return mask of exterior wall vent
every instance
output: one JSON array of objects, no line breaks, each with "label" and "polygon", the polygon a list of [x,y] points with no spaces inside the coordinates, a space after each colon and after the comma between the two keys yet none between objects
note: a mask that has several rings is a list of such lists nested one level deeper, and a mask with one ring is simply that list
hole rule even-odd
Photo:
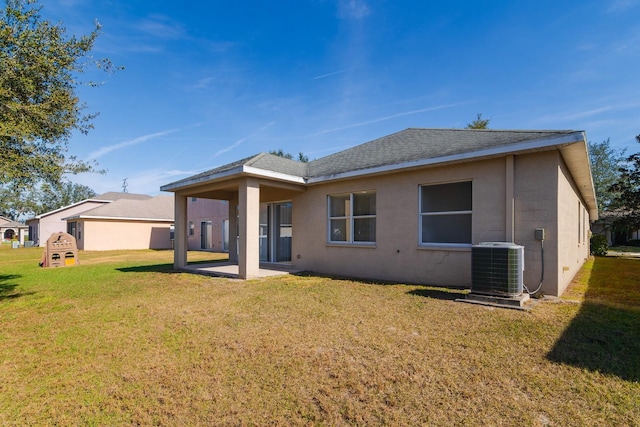
[{"label": "exterior wall vent", "polygon": [[482,294],[503,297],[513,297],[521,295],[523,291],[524,247],[513,243],[505,242],[484,242],[472,247],[472,278],[471,293]]}]

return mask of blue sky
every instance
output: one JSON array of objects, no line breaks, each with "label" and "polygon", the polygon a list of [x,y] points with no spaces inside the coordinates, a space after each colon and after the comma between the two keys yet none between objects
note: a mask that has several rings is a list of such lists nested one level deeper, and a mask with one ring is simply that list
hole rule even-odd
[{"label": "blue sky", "polygon": [[95,160],[108,171],[105,175],[86,175],[70,178],[99,192],[120,191],[126,177],[129,192],[159,194],[159,186],[263,151],[277,149],[316,158],[410,127],[462,128],[481,112],[493,129],[584,129],[590,141],[598,142],[610,138],[614,147],[634,152],[640,149],[633,139],[640,131],[640,0],[468,1],[340,0],[236,1],[42,0],[44,18],[62,22],[71,34],[86,34],[96,18],[103,27],[92,54],[97,58],[106,57],[126,69],[112,75],[90,72],[83,77],[104,82],[98,89],[82,85],[78,94],[89,112],[100,112],[89,135],[76,134],[70,141],[70,154]]}]

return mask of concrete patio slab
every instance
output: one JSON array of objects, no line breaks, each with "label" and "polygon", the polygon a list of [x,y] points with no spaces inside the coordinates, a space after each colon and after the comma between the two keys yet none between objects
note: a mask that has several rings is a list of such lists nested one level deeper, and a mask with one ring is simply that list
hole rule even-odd
[{"label": "concrete patio slab", "polygon": [[[216,263],[204,263],[190,264],[180,269],[182,271],[197,274],[207,275],[215,277],[223,277],[239,279],[239,269],[238,264],[226,262],[218,262]],[[290,265],[263,263],[260,265],[258,278],[284,275],[299,272],[299,270],[292,269]]]}]

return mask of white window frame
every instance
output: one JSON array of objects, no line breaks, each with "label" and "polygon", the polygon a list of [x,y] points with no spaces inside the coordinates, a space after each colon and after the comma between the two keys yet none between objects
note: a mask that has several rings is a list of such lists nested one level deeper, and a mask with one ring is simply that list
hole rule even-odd
[{"label": "white window frame", "polygon": [[[427,248],[431,247],[460,248],[469,248],[472,246],[473,236],[473,180],[465,180],[459,181],[443,182],[419,185],[418,190],[418,246]],[[423,230],[423,222],[422,220],[424,216],[441,216],[443,215],[470,215],[472,220],[472,227],[471,231],[470,242],[466,243],[431,242],[422,242]],[[472,205],[472,210],[443,211],[433,212],[422,212],[422,206],[423,188],[437,186],[452,184],[457,184],[460,183],[471,183]]]},{"label": "white window frame", "polygon": [[[377,238],[377,214],[359,215],[353,215],[354,205],[354,195],[361,194],[376,194],[376,206],[377,204],[377,192],[374,190],[366,190],[347,193],[341,193],[331,194],[327,196],[327,243],[333,245],[366,246],[375,246]],[[358,241],[354,240],[354,222],[358,219],[375,219],[375,240],[371,241]],[[349,222],[347,229],[350,231],[347,240],[331,240],[331,221],[343,219]],[[342,197],[344,196],[349,196],[349,206],[350,212],[345,212],[345,216],[331,216],[331,197]]]}]

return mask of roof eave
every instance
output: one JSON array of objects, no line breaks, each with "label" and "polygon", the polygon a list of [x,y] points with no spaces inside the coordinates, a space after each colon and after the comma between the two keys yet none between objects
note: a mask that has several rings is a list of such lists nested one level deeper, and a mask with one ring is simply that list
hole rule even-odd
[{"label": "roof eave", "polygon": [[304,177],[278,172],[268,170],[246,165],[241,166],[222,172],[179,181],[162,186],[159,190],[164,191],[174,192],[199,185],[203,183],[213,183],[237,177],[248,176],[252,176],[291,183],[300,184],[307,183]]},{"label": "roof eave", "polygon": [[130,217],[108,216],[78,215],[77,216],[69,217],[61,219],[66,221],[73,220],[83,219],[102,220],[109,220],[132,221],[160,222],[172,222],[175,220],[172,218],[152,218]]}]

